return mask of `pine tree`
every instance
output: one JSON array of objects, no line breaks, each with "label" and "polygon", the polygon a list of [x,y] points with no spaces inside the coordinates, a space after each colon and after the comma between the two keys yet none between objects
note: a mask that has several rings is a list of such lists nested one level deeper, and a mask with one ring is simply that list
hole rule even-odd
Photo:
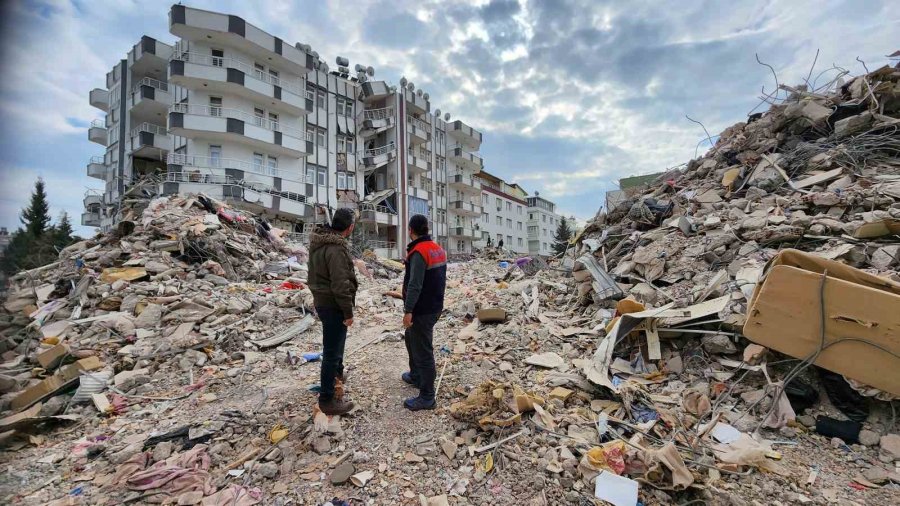
[{"label": "pine tree", "polygon": [[554,238],[553,250],[556,255],[559,255],[565,252],[568,247],[572,234],[572,230],[570,227],[566,218],[562,217],[555,233]]},{"label": "pine tree", "polygon": [[59,221],[56,226],[58,234],[62,237],[68,239],[72,238],[73,228],[68,214],[66,211],[62,211]]},{"label": "pine tree", "polygon": [[35,184],[30,203],[28,207],[23,210],[20,217],[21,221],[25,226],[25,231],[36,238],[41,236],[46,231],[51,219],[49,215],[49,206],[45,189],[45,184],[41,178],[38,178]]}]

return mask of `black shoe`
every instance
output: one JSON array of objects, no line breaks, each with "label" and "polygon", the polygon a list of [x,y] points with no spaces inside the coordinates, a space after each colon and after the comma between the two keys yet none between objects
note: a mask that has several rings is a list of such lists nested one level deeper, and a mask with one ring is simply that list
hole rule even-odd
[{"label": "black shoe", "polygon": [[436,401],[432,399],[433,400],[426,400],[420,396],[411,398],[404,400],[404,407],[412,411],[427,410],[434,410],[436,407]]},{"label": "black shoe", "polygon": [[413,377],[410,372],[406,372],[402,373],[401,378],[404,382],[410,385],[418,387],[418,381],[414,378]]}]

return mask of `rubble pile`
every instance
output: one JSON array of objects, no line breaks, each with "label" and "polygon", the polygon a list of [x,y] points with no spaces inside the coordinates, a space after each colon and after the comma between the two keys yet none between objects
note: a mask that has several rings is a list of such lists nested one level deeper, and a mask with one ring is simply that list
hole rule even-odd
[{"label": "rubble pile", "polygon": [[306,285],[306,249],[263,220],[201,195],[130,199],[118,230],[62,250],[58,263],[16,275],[2,318],[0,498],[9,504],[353,504],[463,505],[468,504],[767,504],[896,503],[900,494],[900,442],[893,402],[900,393],[900,279],[898,275],[900,71],[885,67],[824,92],[784,86],[790,97],[724,131],[708,154],[662,176],[592,221],[560,259],[509,258],[499,249],[449,266],[444,312],[435,329],[438,410],[410,414],[400,406],[415,391],[399,379],[407,366],[403,341],[402,264],[352,249],[360,283],[338,391],[357,405],[347,416],[328,417],[315,408],[321,332]]}]

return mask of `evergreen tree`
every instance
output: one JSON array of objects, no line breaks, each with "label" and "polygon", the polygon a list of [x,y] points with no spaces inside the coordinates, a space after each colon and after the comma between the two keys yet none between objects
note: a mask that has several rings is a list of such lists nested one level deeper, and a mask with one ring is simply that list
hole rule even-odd
[{"label": "evergreen tree", "polygon": [[62,210],[59,221],[56,226],[57,232],[61,238],[72,239],[73,228],[67,212]]},{"label": "evergreen tree", "polygon": [[555,254],[559,255],[565,252],[568,246],[573,233],[566,218],[562,217],[559,223],[554,236],[554,243],[552,248]]},{"label": "evergreen tree", "polygon": [[49,205],[45,188],[45,184],[41,178],[38,178],[35,184],[30,203],[28,207],[22,211],[20,218],[25,227],[26,232],[36,238],[41,236],[46,231],[51,219],[49,215]]}]

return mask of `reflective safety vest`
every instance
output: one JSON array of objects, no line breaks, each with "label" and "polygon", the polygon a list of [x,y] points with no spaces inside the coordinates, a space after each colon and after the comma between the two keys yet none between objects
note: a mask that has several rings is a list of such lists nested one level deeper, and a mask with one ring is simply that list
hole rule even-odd
[{"label": "reflective safety vest", "polygon": [[407,255],[403,286],[403,296],[405,301],[406,289],[410,279],[409,264],[412,255],[419,254],[425,260],[426,268],[421,294],[413,310],[413,314],[434,314],[442,312],[446,282],[446,274],[447,254],[437,243],[431,240],[429,236],[423,236],[410,243]]}]

